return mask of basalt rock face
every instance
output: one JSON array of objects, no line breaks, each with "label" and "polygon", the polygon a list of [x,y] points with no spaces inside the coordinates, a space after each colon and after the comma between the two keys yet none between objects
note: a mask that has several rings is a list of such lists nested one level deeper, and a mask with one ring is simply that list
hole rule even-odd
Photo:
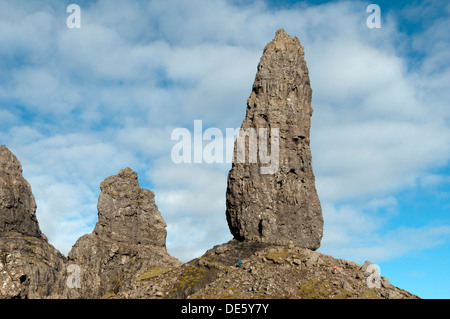
[{"label": "basalt rock face", "polygon": [[47,298],[52,294],[59,281],[60,273],[64,267],[65,257],[51,245],[41,231],[35,214],[36,208],[36,203],[29,184],[22,176],[22,167],[16,156],[9,151],[3,144],[0,148],[0,298]]},{"label": "basalt rock face", "polygon": [[7,149],[3,144],[0,149],[0,232],[14,231],[25,235],[38,238],[42,238],[43,236],[39,228],[38,222],[35,214],[37,206],[29,184],[22,176],[22,167],[16,156]]},{"label": "basalt rock face", "polygon": [[245,142],[249,155],[245,162],[239,161],[238,140],[235,145],[235,154],[231,170],[228,175],[228,184],[226,198],[226,216],[231,232],[237,240],[248,240],[279,244],[293,243],[298,246],[315,250],[320,246],[323,230],[323,220],[320,203],[315,187],[315,178],[313,172],[310,145],[310,126],[313,110],[311,106],[312,93],[307,66],[304,57],[304,50],[297,37],[292,38],[282,30],[278,30],[274,39],[266,45],[258,67],[251,94],[247,101],[247,113],[242,125],[239,139],[244,137],[243,132],[248,132],[253,129],[261,137],[261,127],[267,131],[267,153],[272,153],[272,161],[269,166],[266,161],[261,160],[263,153],[261,141],[259,139],[258,160],[253,162],[250,158],[251,148],[250,138]]},{"label": "basalt rock face", "polygon": [[101,192],[98,201],[98,221],[94,230],[94,234],[122,243],[152,245],[161,247],[165,247],[166,241],[166,224],[161,215],[155,203],[155,196],[153,192],[147,189],[142,189],[139,185],[137,173],[128,168],[120,171],[118,175],[109,177],[100,184]]},{"label": "basalt rock face", "polygon": [[66,289],[65,294],[71,297],[86,298],[96,298],[114,295],[125,289],[131,289],[139,276],[154,267],[165,267],[169,269],[181,265],[180,261],[168,254],[165,244],[166,236],[166,225],[155,203],[154,193],[149,190],[140,188],[137,173],[128,168],[120,171],[118,175],[109,177],[101,183],[101,191],[98,202],[98,221],[92,233],[80,237],[69,253],[69,262],[80,267],[80,289]]}]

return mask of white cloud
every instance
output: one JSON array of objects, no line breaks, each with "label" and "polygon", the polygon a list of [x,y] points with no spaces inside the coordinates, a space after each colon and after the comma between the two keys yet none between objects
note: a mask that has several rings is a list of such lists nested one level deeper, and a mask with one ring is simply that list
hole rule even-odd
[{"label": "white cloud", "polygon": [[450,136],[447,128],[441,124],[433,125],[433,123],[418,124],[399,121],[384,120],[386,121],[369,121],[351,124],[332,123],[331,125],[322,127],[320,131],[313,136],[316,137],[313,155],[313,164],[316,170],[318,192],[325,199],[331,199],[335,200],[356,198],[384,192],[390,192],[414,186],[417,179],[428,170],[439,165],[445,165],[450,152],[446,142]]},{"label": "white cloud", "polygon": [[82,133],[77,133],[47,137],[36,131],[27,127],[20,127],[11,131],[14,148],[10,147],[22,163],[24,176],[30,183],[38,206],[37,215],[41,229],[53,244],[66,255],[77,238],[86,233],[90,233],[97,219],[97,211],[96,206],[100,182],[109,176],[117,174],[120,169],[130,166],[137,170],[142,167],[130,150],[124,149],[99,135]]},{"label": "white cloud", "polygon": [[[412,252],[417,252],[429,248],[435,247],[449,240],[450,236],[450,225],[436,225],[432,223],[419,227],[411,227],[401,226],[388,231],[384,231],[393,215],[390,210],[395,209],[396,203],[395,198],[379,199],[376,203],[370,203],[366,206],[353,205],[340,207],[333,204],[323,203],[324,221],[324,237],[319,251],[332,255],[337,258],[345,258],[362,264],[366,260],[378,263],[403,256]],[[382,213],[384,209],[388,213]]]},{"label": "white cloud", "polygon": [[[48,57],[49,51],[52,47],[53,37],[50,36],[54,29],[54,24],[56,20],[54,8],[45,4],[29,1],[15,1],[14,3],[3,1],[0,4],[0,27],[2,31],[0,34],[0,51],[3,57],[10,59],[15,58],[26,58],[26,61],[37,63],[46,56]],[[28,52],[33,52],[33,55],[29,55]]]},{"label": "white cloud", "polygon": [[[176,256],[184,261],[197,257],[213,246],[227,241],[232,238],[228,228],[225,216],[225,208],[226,180],[230,164],[174,164],[169,160],[157,160],[147,173],[148,178],[153,182],[153,190],[155,194],[155,200],[162,215],[168,225],[167,247],[169,251],[173,251]],[[196,256],[192,253],[200,251],[202,253]]]},{"label": "white cloud", "polygon": [[450,183],[450,176],[449,176],[442,174],[435,174],[429,173],[431,174],[424,174],[420,179],[420,186],[426,189],[427,188],[432,188],[446,183]]},{"label": "white cloud", "polygon": [[0,109],[0,125],[3,125],[1,126],[6,127],[13,123],[20,121],[18,117],[8,110]]},{"label": "white cloud", "polygon": [[36,214],[42,231],[48,238],[51,243],[58,243],[58,248],[62,253],[67,255],[71,248],[78,238],[87,233],[92,232],[93,226],[97,220],[95,191],[94,193],[87,184],[76,183],[63,183],[53,180],[51,176],[36,176],[28,181],[34,186],[32,187],[38,208]]},{"label": "white cloud", "polygon": [[63,80],[56,74],[50,70],[40,67],[36,68],[23,68],[13,72],[12,76],[10,98],[15,98],[22,104],[32,113],[38,112],[59,114],[65,116],[71,112],[80,99],[80,94],[66,86]]}]

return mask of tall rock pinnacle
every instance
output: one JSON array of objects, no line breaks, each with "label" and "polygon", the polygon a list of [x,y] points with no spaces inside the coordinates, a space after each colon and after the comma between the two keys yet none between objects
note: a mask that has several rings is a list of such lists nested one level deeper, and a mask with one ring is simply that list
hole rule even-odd
[{"label": "tall rock pinnacle", "polygon": [[[247,113],[241,127],[241,134],[235,144],[235,154],[232,167],[228,175],[228,184],[226,198],[227,209],[226,216],[232,234],[239,240],[251,240],[272,243],[282,243],[293,242],[298,246],[315,250],[319,247],[323,233],[323,220],[320,202],[315,187],[315,178],[313,172],[310,145],[310,127],[313,110],[311,106],[312,92],[307,66],[304,57],[304,49],[297,37],[292,38],[282,29],[277,31],[274,39],[266,45],[258,67],[251,94],[247,101]],[[257,161],[247,160],[239,160],[238,140],[245,138],[244,133],[253,129],[259,136],[259,157]],[[263,161],[264,146],[277,156],[272,158],[276,165],[271,164],[275,169],[267,170],[267,161]],[[264,128],[268,132],[266,140],[260,138]],[[250,155],[252,142],[248,138],[246,145]]]}]

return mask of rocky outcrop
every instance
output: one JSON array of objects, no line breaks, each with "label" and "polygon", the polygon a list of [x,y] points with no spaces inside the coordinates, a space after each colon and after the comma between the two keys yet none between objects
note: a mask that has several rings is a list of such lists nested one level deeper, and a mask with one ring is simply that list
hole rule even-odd
[{"label": "rocky outcrop", "polygon": [[374,271],[375,267],[368,261],[362,265],[343,259],[337,259],[319,252],[293,245],[285,246],[275,246],[264,243],[252,241],[238,241],[234,239],[227,243],[213,247],[202,256],[174,269],[168,270],[157,269],[141,279],[137,290],[120,292],[115,298],[126,298],[130,296],[134,298],[161,298],[220,299],[417,299],[418,297],[391,284],[387,278],[381,276]]},{"label": "rocky outcrop", "polygon": [[93,232],[97,235],[120,243],[151,245],[165,248],[166,242],[166,224],[161,215],[155,203],[155,196],[153,192],[147,189],[142,189],[139,185],[137,173],[129,168],[120,171],[118,175],[112,176],[105,179],[100,186],[101,191],[98,201],[98,221]]},{"label": "rocky outcrop", "polygon": [[[304,50],[297,37],[292,38],[282,30],[278,30],[274,38],[264,49],[250,96],[247,102],[247,113],[241,127],[241,133],[235,144],[235,153],[232,167],[228,175],[228,184],[226,196],[226,215],[229,227],[234,237],[239,240],[253,240],[277,244],[293,242],[300,247],[316,249],[320,246],[323,230],[323,221],[320,202],[315,187],[310,146],[310,120],[313,110],[311,106],[312,92],[306,63],[304,59]],[[257,160],[251,158],[252,147],[251,132],[259,134]],[[239,159],[241,149],[238,141],[247,137],[245,150],[250,154],[245,161]],[[269,168],[266,157],[268,148],[273,156]],[[263,142],[268,144],[267,151]]]},{"label": "rocky outcrop", "polygon": [[[252,92],[247,102],[247,113],[242,125],[242,132],[235,145],[235,158],[228,176],[226,217],[231,231],[235,238],[227,243],[213,247],[202,256],[184,264],[166,251],[166,224],[156,206],[154,192],[140,188],[137,173],[128,168],[121,170],[117,175],[106,178],[100,185],[101,191],[98,202],[98,220],[92,233],[79,237],[66,259],[50,244],[40,230],[35,213],[36,206],[29,183],[23,178],[21,164],[5,146],[0,146],[0,298],[240,298],[249,299],[272,298],[369,298],[401,299],[418,297],[389,283],[387,278],[379,276],[369,261],[362,265],[316,252],[322,237],[323,222],[320,203],[315,189],[309,142],[310,118],[312,114],[310,84],[303,48],[297,38],[292,38],[280,29],[273,40],[266,46],[258,68]],[[253,139],[255,134],[262,134],[263,138]],[[242,144],[248,150],[243,153]]]},{"label": "rocky outcrop", "polygon": [[26,236],[30,236],[38,238],[43,238],[35,213],[37,208],[34,197],[32,193],[31,187],[27,181],[22,177],[22,168],[21,164],[14,154],[9,151],[5,145],[0,145],[0,152],[0,232],[8,232],[10,231],[17,232]]},{"label": "rocky outcrop", "polygon": [[98,221],[93,232],[78,239],[67,258],[51,245],[41,231],[35,214],[36,204],[29,183],[22,177],[22,166],[15,156],[4,146],[0,146],[0,298],[95,298],[112,296],[123,290],[132,289],[149,270],[159,267],[168,270],[181,265],[180,261],[168,254],[166,247],[166,225],[155,203],[154,193],[139,186],[137,173],[128,168],[120,171],[118,175],[109,177],[100,185],[101,191],[98,202]]},{"label": "rocky outcrop", "polygon": [[169,268],[179,266],[181,262],[167,253],[166,246],[166,225],[155,203],[154,193],[139,186],[137,173],[128,168],[120,171],[118,175],[109,177],[101,183],[101,191],[98,202],[98,221],[92,233],[80,237],[68,254],[69,262],[80,267],[80,289],[66,289],[65,294],[72,297],[87,298],[96,298],[115,295],[123,290],[131,289],[140,275],[153,267],[164,267]]},{"label": "rocky outcrop", "polygon": [[64,267],[65,257],[51,245],[41,231],[36,216],[36,203],[29,184],[22,176],[22,167],[16,156],[9,151],[3,144],[0,148],[0,298],[46,298],[52,294],[59,281],[60,274]]}]

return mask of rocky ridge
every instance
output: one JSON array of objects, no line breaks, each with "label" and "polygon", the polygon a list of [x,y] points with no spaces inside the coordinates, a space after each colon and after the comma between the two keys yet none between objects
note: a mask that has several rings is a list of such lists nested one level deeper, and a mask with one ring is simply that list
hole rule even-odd
[{"label": "rocky ridge", "polygon": [[167,253],[166,246],[166,224],[155,203],[154,193],[147,189],[142,189],[139,185],[137,173],[128,168],[120,171],[118,175],[109,177],[100,184],[101,191],[98,202],[98,214],[99,218],[92,233],[79,238],[68,254],[68,261],[81,267],[81,282],[96,284],[81,285],[80,289],[68,290],[64,293],[77,293],[79,298],[95,298],[115,295],[124,289],[129,289],[131,284],[149,267],[175,267],[181,264],[179,260]]},{"label": "rocky ridge", "polygon": [[66,258],[57,251],[42,233],[35,214],[36,206],[30,185],[22,176],[22,165],[4,145],[0,146],[0,298],[195,298],[387,298],[419,298],[390,284],[386,277],[378,277],[369,261],[361,265],[314,251],[320,246],[323,223],[320,204],[314,184],[309,139],[311,108],[311,91],[303,48],[297,38],[292,38],[280,29],[264,50],[250,97],[247,102],[247,114],[242,125],[242,129],[279,128],[279,167],[268,175],[261,170],[268,163],[234,163],[228,177],[226,218],[235,239],[212,248],[200,257],[183,264],[166,251],[166,224],[156,205],[154,193],[139,186],[137,174],[129,168],[123,169],[116,175],[106,178],[100,185],[101,191],[98,202],[98,221],[92,233],[80,237]]},{"label": "rocky ridge", "polygon": [[[292,245],[274,246],[266,243],[247,241],[238,241],[234,239],[227,243],[216,246],[209,250],[202,256],[173,269],[152,268],[136,284],[132,289],[120,293],[113,298],[153,298],[162,299],[166,298],[213,299],[357,299],[414,299],[418,297],[389,283],[388,279],[377,275],[370,267],[371,263],[367,261],[362,265],[347,260],[335,258],[309,249]],[[242,263],[238,264],[239,259]]]}]

